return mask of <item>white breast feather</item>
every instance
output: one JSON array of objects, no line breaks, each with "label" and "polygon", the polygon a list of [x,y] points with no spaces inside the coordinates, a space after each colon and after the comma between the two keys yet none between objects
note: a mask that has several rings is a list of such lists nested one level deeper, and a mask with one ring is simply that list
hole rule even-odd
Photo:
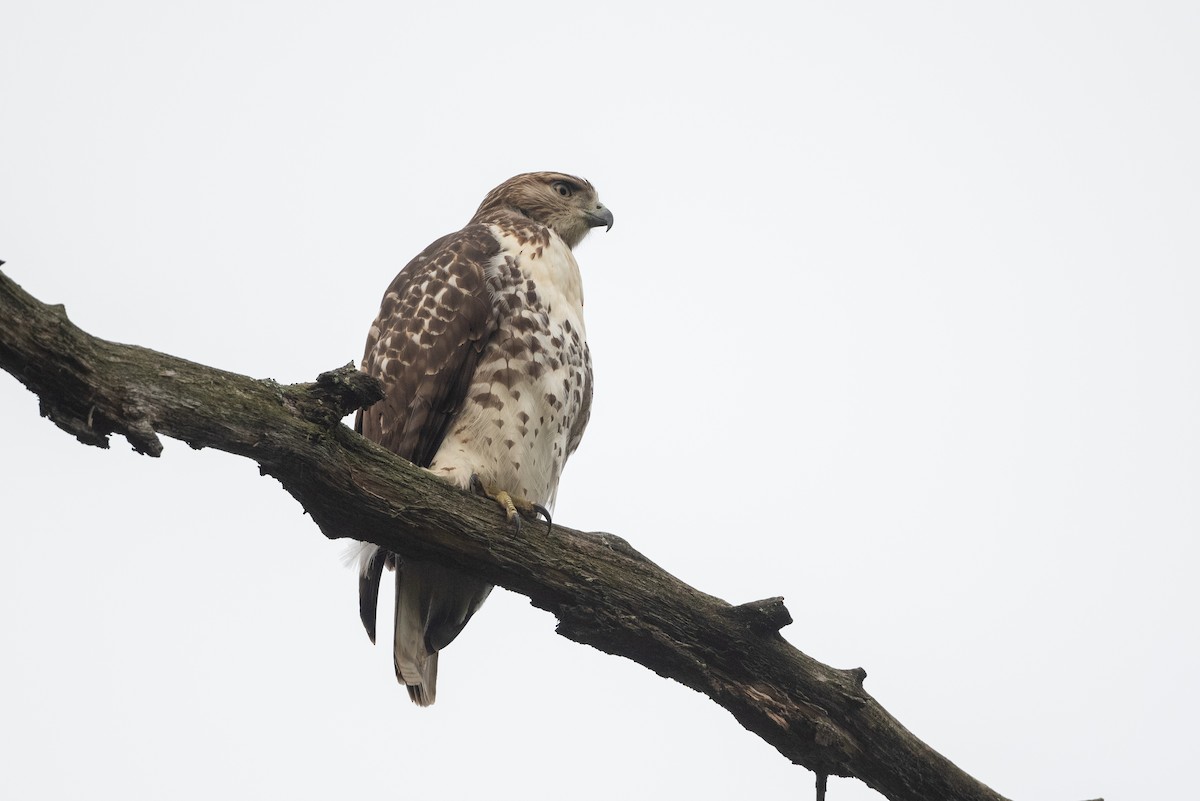
[{"label": "white breast feather", "polygon": [[[463,408],[448,427],[446,436],[429,469],[450,482],[466,489],[472,474],[535,503],[552,508],[561,471],[566,460],[571,423],[583,412],[581,399],[586,360],[581,277],[573,253],[555,234],[538,257],[534,248],[504,234],[500,227],[492,227],[502,247],[491,268],[502,269],[514,257],[524,280],[535,283],[541,311],[521,308],[518,313],[537,323],[530,336],[537,338],[539,347],[525,359],[498,352],[485,352]],[[491,380],[504,370],[508,381]],[[561,403],[557,407],[546,402],[551,397]],[[501,320],[502,334],[507,321]]]}]

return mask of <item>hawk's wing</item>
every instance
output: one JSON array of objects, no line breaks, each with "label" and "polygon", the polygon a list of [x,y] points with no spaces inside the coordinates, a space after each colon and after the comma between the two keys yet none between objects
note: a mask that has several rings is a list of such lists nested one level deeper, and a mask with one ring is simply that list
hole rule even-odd
[{"label": "hawk's wing", "polygon": [[[383,382],[385,398],[357,414],[356,431],[423,468],[428,466],[436,455],[450,422],[463,403],[485,345],[497,329],[497,317],[487,291],[485,267],[499,251],[499,243],[486,225],[471,225],[432,243],[400,272],[388,288],[367,342],[361,369]],[[377,549],[360,575],[360,616],[371,640],[375,640],[378,593],[384,566],[395,557],[385,549]]]},{"label": "hawk's wing", "polygon": [[487,293],[485,266],[499,252],[499,244],[486,226],[474,225],[435,241],[403,269],[390,285],[368,339],[361,369],[384,382],[385,398],[359,414],[358,428],[364,436],[424,468],[432,462],[450,421],[463,403],[484,346],[497,329],[497,318]]}]

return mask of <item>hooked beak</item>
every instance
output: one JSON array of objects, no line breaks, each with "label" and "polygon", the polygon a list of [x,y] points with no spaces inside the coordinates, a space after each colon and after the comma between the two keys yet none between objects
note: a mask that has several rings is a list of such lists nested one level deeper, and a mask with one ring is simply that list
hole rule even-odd
[{"label": "hooked beak", "polygon": [[612,229],[614,219],[612,213],[608,208],[598,204],[595,209],[584,213],[591,228],[605,226],[607,231]]}]

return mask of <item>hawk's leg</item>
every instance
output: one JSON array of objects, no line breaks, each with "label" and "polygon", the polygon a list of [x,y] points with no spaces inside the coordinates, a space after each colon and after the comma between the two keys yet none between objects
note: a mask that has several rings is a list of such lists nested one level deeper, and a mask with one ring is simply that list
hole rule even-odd
[{"label": "hawk's leg", "polygon": [[504,509],[508,521],[514,524],[516,531],[520,532],[523,517],[533,520],[537,520],[539,516],[545,519],[548,525],[548,532],[552,530],[552,523],[549,511],[543,506],[533,503],[522,497],[512,495],[507,491],[492,484],[484,484],[477,474],[472,474],[471,479],[471,486],[477,493],[494,501]]}]

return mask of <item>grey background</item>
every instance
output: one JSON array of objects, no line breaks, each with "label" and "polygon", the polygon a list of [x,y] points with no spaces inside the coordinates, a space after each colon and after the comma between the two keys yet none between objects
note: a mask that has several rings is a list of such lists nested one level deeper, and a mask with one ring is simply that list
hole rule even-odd
[{"label": "grey background", "polygon": [[[563,478],[555,519],[572,527],[618,533],[683,580],[734,603],[783,594],[797,621],[783,633],[804,652],[837,667],[865,666],[868,690],[916,734],[1001,793],[1018,799],[1153,798],[1185,794],[1198,714],[1195,562],[1200,470],[1198,6],[1139,2],[738,4],[73,3],[6,3],[0,15],[0,255],[10,276],[93,334],[288,383],[358,359],[381,294],[395,272],[431,239],[462,226],[486,191],[515,172],[554,168],[589,177],[617,220],[579,248],[598,385],[591,428]],[[813,781],[704,698],[632,664],[555,637],[552,617],[499,590],[443,660],[438,705],[418,710],[394,681],[387,647],[370,647],[356,619],[354,575],[292,500],[248,461],[170,441],[161,460],[79,446],[37,415],[36,399],[8,375],[0,378],[0,633],[0,794],[6,798],[806,798]],[[878,798],[856,781],[832,779],[831,799]]]}]

